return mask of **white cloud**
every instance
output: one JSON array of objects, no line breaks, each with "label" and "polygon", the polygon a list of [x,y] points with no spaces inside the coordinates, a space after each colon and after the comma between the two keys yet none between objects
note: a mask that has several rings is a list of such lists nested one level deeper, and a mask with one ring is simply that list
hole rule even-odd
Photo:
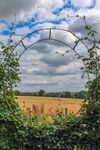
[{"label": "white cloud", "polygon": [[7,28],[7,24],[6,24],[2,22],[0,24],[0,32],[1,32]]},{"label": "white cloud", "polygon": [[33,0],[35,1],[31,0],[2,0],[4,1],[0,1],[0,17],[2,18],[7,17],[5,18],[10,17],[11,19],[15,13],[20,14],[25,12],[29,13],[27,12],[32,10],[31,9],[35,7],[35,5],[40,1],[38,0]]},{"label": "white cloud", "polygon": [[80,8],[80,7],[83,8],[91,6],[95,0],[72,0],[72,3],[76,6]]},{"label": "white cloud", "polygon": [[18,35],[22,35],[23,36],[28,34],[32,31],[28,28],[30,27],[23,27],[20,29],[21,28],[16,28],[15,33]]},{"label": "white cloud", "polygon": [[0,42],[7,42],[8,41],[8,37],[3,35],[0,35]]}]

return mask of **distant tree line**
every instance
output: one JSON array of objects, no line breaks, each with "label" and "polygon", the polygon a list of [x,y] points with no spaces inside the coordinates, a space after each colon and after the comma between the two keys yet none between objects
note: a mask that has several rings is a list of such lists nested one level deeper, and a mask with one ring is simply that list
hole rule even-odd
[{"label": "distant tree line", "polygon": [[18,96],[39,96],[54,97],[69,98],[77,98],[84,99],[86,97],[87,93],[87,91],[73,92],[65,91],[67,92],[46,92],[46,91],[42,89],[37,92],[21,92],[17,90],[15,90],[15,95]]}]

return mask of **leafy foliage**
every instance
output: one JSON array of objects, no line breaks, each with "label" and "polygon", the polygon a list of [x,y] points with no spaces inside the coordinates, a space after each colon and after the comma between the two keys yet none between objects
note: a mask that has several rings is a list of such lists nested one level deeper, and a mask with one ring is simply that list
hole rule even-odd
[{"label": "leafy foliage", "polygon": [[[85,68],[80,68],[85,72],[94,76],[94,79],[87,82],[86,86],[88,89],[88,94],[86,98],[86,102],[79,116],[75,116],[72,114],[65,116],[58,114],[54,119],[53,123],[45,121],[43,122],[38,122],[37,118],[32,116],[30,117],[24,114],[20,109],[15,101],[15,95],[13,91],[13,88],[17,83],[20,79],[19,74],[19,65],[17,57],[13,51],[13,46],[7,45],[1,43],[0,68],[0,149],[3,150],[73,150],[77,149],[86,150],[100,150],[100,94],[99,96],[100,90],[100,76],[98,72],[100,71],[100,58],[96,52],[100,49],[99,46],[100,42],[96,40],[96,31],[92,30],[90,26],[86,24],[85,17],[83,19],[85,24],[85,28],[87,32],[87,36],[80,39],[83,43],[85,42],[89,44],[88,51],[88,57],[81,57],[85,64]],[[80,59],[79,55],[78,58]]]}]

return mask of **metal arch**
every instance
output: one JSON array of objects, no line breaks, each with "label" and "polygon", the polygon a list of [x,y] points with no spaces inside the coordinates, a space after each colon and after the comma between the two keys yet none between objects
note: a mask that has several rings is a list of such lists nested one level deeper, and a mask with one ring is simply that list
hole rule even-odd
[{"label": "metal arch", "polygon": [[[28,34],[21,39],[15,46],[13,50],[16,49],[17,46],[26,38],[34,33],[36,33],[42,31],[49,30],[51,35],[51,32],[53,30],[58,30],[68,32],[78,39],[80,42],[81,40],[81,43],[86,47],[87,51],[88,49],[87,45],[83,42],[82,39],[81,39],[75,34],[71,31],[69,30],[64,29],[60,28],[62,29],[58,28],[45,28],[37,30],[36,30]],[[50,37],[50,34],[48,39],[50,39],[51,36]]]},{"label": "metal arch", "polygon": [[[30,33],[25,36],[17,43],[13,49],[13,52],[15,50],[17,46],[21,43],[24,49],[24,50],[20,55],[18,59],[20,59],[20,58],[25,52],[26,51],[32,46],[40,42],[49,40],[58,42],[68,47],[78,55],[76,56],[79,56],[84,65],[87,75],[88,79],[88,81],[90,81],[90,77],[88,72],[87,71],[85,62],[83,60],[81,55],[75,50],[79,42],[80,42],[86,47],[87,51],[88,49],[87,45],[83,42],[84,41],[77,36],[77,35],[72,32],[72,31],[60,28],[44,28],[42,29],[36,30]],[[76,37],[78,41],[77,40],[77,44],[76,42],[73,47],[66,43],[60,40],[54,39],[51,37],[52,30],[55,30],[67,32],[71,34],[75,37]],[[31,44],[27,47],[24,45],[23,40],[29,36],[33,34],[41,31],[44,31],[47,30],[49,31],[49,35],[48,38],[42,39],[35,42]]]},{"label": "metal arch", "polygon": [[[84,45],[87,50],[88,50],[88,47],[87,46],[82,39],[81,39],[75,34],[71,31],[69,30],[57,28],[42,28],[44,29],[40,29],[32,32],[23,37],[15,46],[13,49],[13,53],[14,51],[19,44],[21,43],[24,49],[24,50],[20,55],[18,59],[19,60],[24,53],[32,46],[40,42],[44,41],[48,41],[49,40],[58,42],[66,46],[67,47],[68,47],[77,54],[77,55],[81,60],[83,63],[87,74],[88,80],[89,82],[90,80],[90,76],[87,70],[86,65],[82,58],[82,57],[76,50],[76,48],[79,42],[80,42]],[[66,43],[60,40],[52,38],[51,35],[52,31],[51,33],[52,30],[58,30],[67,32],[71,34],[75,37],[77,38],[77,42],[75,43],[73,47]],[[37,32],[44,31],[47,30],[49,31],[49,34],[48,38],[42,39],[35,42],[31,44],[27,47],[24,45],[23,40],[29,36]],[[84,102],[82,107],[81,108],[76,114],[78,115],[81,110],[83,109],[86,102]]]},{"label": "metal arch", "polygon": [[47,40],[51,41],[49,40],[54,41],[55,41],[63,44],[72,49],[71,45],[70,47],[67,43],[65,43],[62,41],[56,39],[50,38],[51,39],[45,38],[47,39],[42,39],[35,42],[30,45],[26,48],[25,47],[24,51],[20,54],[18,59],[22,58],[21,57],[25,52],[26,50],[27,52],[27,48],[28,49],[34,45],[43,41],[49,41]]},{"label": "metal arch", "polygon": [[[72,50],[79,56],[83,63],[86,70],[86,66],[82,59],[82,56],[75,50],[76,46],[74,46],[74,48],[69,45],[66,43],[62,41],[55,39],[51,38],[49,39],[45,38],[47,39],[42,39],[37,41],[34,43],[30,45],[26,48],[24,50],[20,55],[18,59],[20,59],[23,54],[31,47],[36,44],[43,41],[49,41],[47,40],[51,41],[49,40],[54,41],[55,41],[60,43],[68,47]],[[88,78],[90,81],[89,75]],[[23,47],[26,47],[23,45],[22,43]]]}]

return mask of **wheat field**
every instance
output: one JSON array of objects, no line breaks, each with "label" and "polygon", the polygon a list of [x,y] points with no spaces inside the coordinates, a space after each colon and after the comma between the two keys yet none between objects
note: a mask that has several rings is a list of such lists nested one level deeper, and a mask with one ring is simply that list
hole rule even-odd
[{"label": "wheat field", "polygon": [[57,112],[62,112],[64,114],[70,113],[74,113],[74,114],[78,112],[82,106],[82,104],[83,100],[81,99],[65,98],[49,97],[45,97],[29,96],[18,96],[16,100],[23,111],[34,114],[44,114],[53,115],[59,113]]}]

